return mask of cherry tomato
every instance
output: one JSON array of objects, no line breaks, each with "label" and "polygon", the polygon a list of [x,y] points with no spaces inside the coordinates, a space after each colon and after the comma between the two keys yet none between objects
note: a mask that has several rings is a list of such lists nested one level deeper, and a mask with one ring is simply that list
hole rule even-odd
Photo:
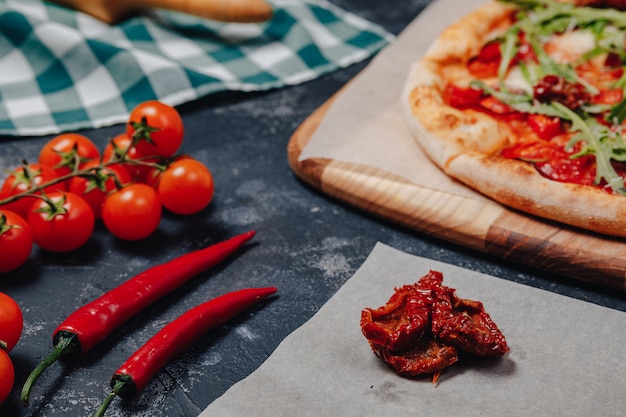
[{"label": "cherry tomato", "polygon": [[[8,210],[0,210],[0,273],[8,272],[16,269],[27,261],[32,249],[33,239],[31,229],[25,219],[15,213]],[[0,325],[1,332],[2,325]]]},{"label": "cherry tomato", "polygon": [[214,183],[212,174],[207,167],[198,161],[187,157],[174,161],[163,173],[159,179],[157,187],[158,192],[162,205],[173,213],[186,215],[196,213],[208,206],[214,194]]},{"label": "cherry tomato", "polygon": [[96,161],[91,161],[82,168],[84,170],[91,170],[92,175],[86,176],[77,176],[72,178],[69,183],[68,191],[76,194],[82,197],[91,207],[97,219],[101,219],[102,207],[106,198],[107,194],[117,189],[119,184],[120,187],[131,182],[131,175],[125,167],[119,164],[114,164],[103,167]]},{"label": "cherry tomato", "polygon": [[620,88],[616,88],[618,89],[602,90],[596,95],[592,98],[592,102],[597,104],[601,104],[614,105],[621,102],[623,99],[623,90]]},{"label": "cherry tomato", "polygon": [[100,158],[100,152],[97,146],[88,138],[82,135],[74,133],[63,133],[53,138],[44,145],[39,154],[39,163],[53,168],[59,176],[67,175],[75,169],[80,168],[88,161],[92,160],[96,160]]},{"label": "cherry tomato", "polygon": [[[110,162],[114,160],[119,160],[123,152],[126,159],[137,160],[152,162],[137,153],[137,149],[132,144],[132,140],[125,132],[116,136],[106,145],[102,154],[102,162]],[[140,178],[145,177],[146,172],[150,170],[150,166],[130,163],[121,163],[124,168],[128,171],[133,181],[140,181]]]},{"label": "cherry tomato", "polygon": [[[141,160],[143,162],[154,163],[158,161],[158,158],[152,157],[143,157],[139,155],[136,148],[132,144],[132,140],[126,133],[122,133],[111,140],[104,149],[102,159],[105,163],[120,158],[121,153],[126,152],[126,158],[133,160]],[[124,163],[123,165],[131,175],[132,179],[139,182],[143,182],[151,169],[150,165],[135,164],[129,163]]]},{"label": "cherry tomato", "polygon": [[482,90],[477,89],[470,87],[462,87],[452,84],[448,84],[444,90],[442,95],[445,102],[450,106],[458,108],[479,105],[483,95]]},{"label": "cherry tomato", "polygon": [[148,185],[139,183],[134,183],[123,188],[108,195],[105,201],[102,212],[102,220],[109,231],[115,236],[124,240],[139,240],[147,237],[157,229],[160,222],[162,211],[161,205],[156,190]]},{"label": "cherry tomato", "polygon": [[477,56],[471,58],[468,62],[468,69],[472,75],[481,78],[485,78],[497,76],[499,66],[501,59],[501,51],[500,42],[490,42],[483,46],[483,47]]},{"label": "cherry tomato", "polygon": [[8,354],[4,349],[0,348],[0,405],[4,402],[9,395],[12,389],[14,383],[15,375],[13,364]]},{"label": "cherry tomato", "polygon": [[146,157],[153,156],[170,157],[179,149],[183,141],[184,131],[183,123],[178,111],[174,108],[158,101],[153,100],[141,103],[131,111],[127,125],[126,132],[133,139],[138,154]]},{"label": "cherry tomato", "polygon": [[492,96],[488,96],[480,100],[480,106],[485,109],[497,115],[505,115],[517,112],[514,108]]},{"label": "cherry tomato", "polygon": [[22,312],[17,302],[12,298],[6,294],[0,292],[0,341],[6,344],[5,351],[10,352],[15,347],[21,336],[23,328],[23,317]]},{"label": "cherry tomato", "polygon": [[46,195],[50,201],[39,200],[32,207],[27,219],[32,231],[34,242],[42,248],[54,252],[65,252],[77,249],[86,243],[92,234],[95,223],[95,215],[88,203],[82,197],[70,192],[57,192]]},{"label": "cherry tomato", "polygon": [[529,114],[527,122],[529,127],[542,139],[549,140],[556,136],[564,133],[565,132],[562,126],[561,119],[555,116],[549,116],[541,114]]},{"label": "cherry tomato", "polygon": [[[6,178],[1,189],[0,194],[2,198],[9,197],[26,192],[33,188],[49,182],[55,180],[57,176],[54,170],[47,166],[36,163],[31,163],[16,169]],[[26,218],[30,207],[39,199],[36,197],[23,197],[11,203],[3,205],[2,208],[12,211]],[[48,193],[60,190],[64,190],[64,184],[55,184],[44,189],[44,193]],[[38,191],[37,194],[42,194]]]}]

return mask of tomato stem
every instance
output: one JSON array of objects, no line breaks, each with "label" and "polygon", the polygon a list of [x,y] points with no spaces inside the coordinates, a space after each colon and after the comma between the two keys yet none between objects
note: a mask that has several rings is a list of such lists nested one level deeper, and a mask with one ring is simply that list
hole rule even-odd
[{"label": "tomato stem", "polygon": [[30,392],[35,382],[44,370],[59,359],[76,351],[79,347],[79,343],[76,335],[68,334],[68,336],[63,336],[58,338],[53,350],[31,373],[28,377],[22,389],[20,398],[23,405],[28,406],[29,402]]},{"label": "tomato stem", "polygon": [[[162,170],[162,165],[157,163],[145,161],[140,159],[131,159],[126,156],[126,152],[121,154],[117,154],[107,162],[102,162],[95,166],[83,170],[77,169],[67,174],[61,176],[54,179],[30,188],[22,193],[15,194],[0,200],[0,206],[13,202],[25,197],[33,196],[38,197],[38,193],[49,187],[80,176],[84,177],[88,177],[96,175],[97,170],[112,165],[122,163],[132,165],[138,165],[152,167]],[[25,169],[26,174],[29,178],[33,176]]]},{"label": "tomato stem", "polygon": [[148,125],[147,119],[144,115],[141,120],[141,122],[130,122],[130,124],[135,130],[131,138],[133,145],[137,145],[140,141],[145,141],[152,145],[156,145],[152,139],[151,135],[152,133],[160,130],[161,129]]}]

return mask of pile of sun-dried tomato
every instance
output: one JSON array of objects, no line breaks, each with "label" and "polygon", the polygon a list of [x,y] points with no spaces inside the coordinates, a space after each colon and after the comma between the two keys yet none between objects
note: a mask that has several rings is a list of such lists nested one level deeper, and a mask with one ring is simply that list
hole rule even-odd
[{"label": "pile of sun-dried tomato", "polygon": [[460,351],[479,356],[502,356],[509,350],[504,336],[485,310],[481,302],[458,298],[455,289],[443,286],[443,273],[431,270],[428,274],[419,279],[417,283],[396,288],[394,293],[385,305],[377,309],[367,308],[363,309],[360,323],[362,331],[375,354],[395,369],[396,373],[403,376],[415,376],[432,372],[435,382],[442,370],[458,361]]}]

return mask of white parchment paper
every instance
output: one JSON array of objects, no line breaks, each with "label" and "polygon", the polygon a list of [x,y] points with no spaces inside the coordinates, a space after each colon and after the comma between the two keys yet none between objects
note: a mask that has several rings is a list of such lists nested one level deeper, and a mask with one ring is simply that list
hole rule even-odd
[{"label": "white parchment paper", "polygon": [[[247,416],[265,417],[324,416],[358,417],[373,416],[455,416],[472,417],[585,416],[622,417],[626,408],[626,352],[625,313],[424,258],[408,255],[379,242],[361,267],[313,318],[286,338],[262,366],[247,378],[235,385],[206,409],[200,416],[238,417]],[[431,269],[444,272],[444,284],[457,288],[459,296],[482,301],[488,312],[506,336],[511,352],[501,359],[460,362],[447,369],[435,387],[428,378],[408,379],[399,377],[372,353],[358,326],[362,307],[377,307],[385,303],[396,286],[414,282]]]},{"label": "white parchment paper", "polygon": [[449,178],[428,160],[413,138],[404,119],[401,101],[401,93],[411,65],[423,55],[434,40],[445,27],[489,0],[436,0],[399,35],[395,42],[380,52],[367,68],[354,79],[336,97],[321,123],[299,156],[300,161],[312,158],[326,158],[380,168],[403,177],[418,185],[436,189],[443,188],[448,192],[463,196],[484,199],[481,195]]}]

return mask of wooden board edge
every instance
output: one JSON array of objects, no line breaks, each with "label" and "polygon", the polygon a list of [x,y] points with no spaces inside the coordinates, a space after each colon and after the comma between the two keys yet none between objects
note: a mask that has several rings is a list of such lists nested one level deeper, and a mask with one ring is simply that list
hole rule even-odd
[{"label": "wooden board edge", "polygon": [[[619,245],[619,249],[605,255],[596,251],[580,247],[576,241],[581,232],[519,213],[495,203],[485,203],[473,208],[485,216],[474,221],[456,222],[448,227],[443,227],[430,216],[442,216],[438,211],[414,212],[401,199],[424,198],[442,198],[439,191],[418,186],[404,179],[376,168],[324,158],[299,159],[301,154],[332,104],[333,96],[302,122],[294,132],[287,145],[288,163],[297,177],[314,188],[332,197],[387,220],[430,235],[497,257],[555,273],[560,276],[626,292],[626,249],[622,241],[603,236],[591,237],[591,241],[610,246],[614,249]],[[441,200],[461,208],[465,204],[473,205],[478,201],[453,195],[451,200]],[[347,192],[351,184],[369,182],[370,186],[363,189],[361,195]],[[527,224],[527,230],[537,231],[534,237],[513,225],[520,222]],[[382,192],[387,189],[381,184],[386,181],[395,183],[394,193]],[[574,243],[565,246],[554,243],[555,236],[566,236],[563,240]],[[371,192],[378,196],[373,201]],[[398,194],[404,196],[398,199]],[[398,200],[390,204],[393,199]]]}]

